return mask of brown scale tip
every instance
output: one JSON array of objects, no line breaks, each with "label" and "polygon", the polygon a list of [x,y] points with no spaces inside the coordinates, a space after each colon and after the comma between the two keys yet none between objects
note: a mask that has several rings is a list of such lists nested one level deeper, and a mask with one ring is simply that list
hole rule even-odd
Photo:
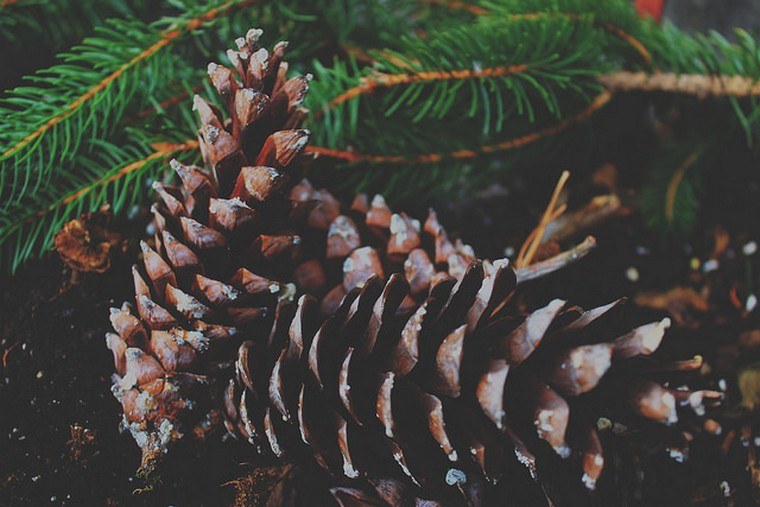
[{"label": "brown scale tip", "polygon": [[229,232],[234,232],[255,224],[260,218],[260,214],[238,198],[226,199],[211,198],[208,207],[211,226]]},{"label": "brown scale tip", "polygon": [[355,222],[350,218],[344,215],[338,215],[330,224],[328,230],[327,237],[326,258],[329,259],[343,258],[349,255],[353,251],[361,246],[361,240],[359,231]]},{"label": "brown scale tip", "polygon": [[435,270],[434,266],[425,250],[420,248],[416,248],[410,252],[404,263],[404,272],[410,286],[410,291],[413,296],[419,296],[426,293],[429,289]]},{"label": "brown scale tip", "polygon": [[454,246],[449,239],[445,230],[441,226],[435,236],[435,264],[444,264],[448,262],[450,258],[456,254]]},{"label": "brown scale tip", "polygon": [[193,98],[193,109],[197,112],[201,124],[212,126],[218,129],[223,129],[223,125],[220,119],[221,116],[218,110],[210,103],[198,95],[196,94]]},{"label": "brown scale tip", "polygon": [[581,346],[563,352],[557,359],[553,369],[550,373],[550,384],[566,395],[575,396],[585,393],[595,388],[603,376],[611,366],[613,346],[607,343],[602,344]]},{"label": "brown scale tip", "polygon": [[125,342],[131,346],[141,346],[146,342],[147,338],[145,331],[140,321],[131,313],[131,309],[127,303],[124,303],[120,309],[114,308],[110,308],[110,321],[114,329]]},{"label": "brown scale tip", "polygon": [[158,193],[167,209],[171,215],[176,217],[183,216],[187,216],[188,214],[181,199],[181,194],[178,189],[167,186],[157,181],[152,183],[152,188]]},{"label": "brown scale tip", "polygon": [[168,329],[178,323],[172,315],[163,307],[145,295],[141,295],[137,297],[137,311],[150,329]]},{"label": "brown scale tip", "polygon": [[634,386],[629,397],[629,403],[634,412],[646,418],[667,424],[675,424],[678,420],[675,395],[667,389],[654,382],[648,381],[643,381]]},{"label": "brown scale tip", "polygon": [[222,233],[210,227],[204,225],[197,221],[187,217],[181,217],[180,220],[183,233],[185,237],[192,245],[201,250],[225,247],[227,243],[226,239]]},{"label": "brown scale tip", "polygon": [[166,284],[166,302],[173,307],[186,318],[190,320],[203,320],[211,314],[211,309],[192,296],[177,288],[170,284]]},{"label": "brown scale tip", "polygon": [[213,184],[205,174],[197,166],[188,166],[181,163],[175,159],[171,159],[170,164],[171,168],[179,175],[183,185],[196,200],[200,194],[205,193],[210,197],[216,196]]},{"label": "brown scale tip", "polygon": [[330,192],[324,189],[320,189],[313,192],[311,198],[317,201],[317,205],[313,208],[309,214],[307,222],[309,227],[323,230],[327,230],[334,219],[338,217],[340,213],[340,203]]},{"label": "brown scale tip", "polygon": [[439,347],[436,355],[435,370],[438,382],[435,391],[446,396],[455,397],[459,396],[461,390],[460,381],[460,372],[464,349],[464,339],[466,334],[467,326],[462,325],[450,333],[443,341]]},{"label": "brown scale tip", "polygon": [[582,480],[587,489],[591,491],[595,490],[598,480],[602,473],[605,462],[601,442],[596,430],[592,426],[587,428],[586,437],[582,454],[582,468],[584,472]]},{"label": "brown scale tip", "polygon": [[221,162],[226,159],[240,154],[240,147],[237,140],[229,133],[224,129],[211,124],[202,124],[199,130],[199,140],[201,149],[209,166],[214,167]]},{"label": "brown scale tip", "polygon": [[364,247],[354,250],[344,262],[343,267],[343,272],[344,276],[343,285],[347,292],[357,287],[362,287],[367,280],[373,276],[384,277],[383,270],[379,255],[376,250],[370,247]]},{"label": "brown scale tip", "polygon": [[118,374],[123,376],[125,374],[126,364],[126,360],[125,353],[127,348],[127,344],[119,335],[112,333],[106,333],[106,347],[112,352],[115,368]]},{"label": "brown scale tip", "polygon": [[265,115],[269,107],[270,101],[269,97],[264,93],[248,88],[242,88],[235,91],[233,106],[233,116],[235,123],[234,127],[236,132],[243,131]]},{"label": "brown scale tip", "polygon": [[196,353],[194,349],[183,341],[181,342],[177,339],[176,335],[168,331],[155,330],[151,332],[150,349],[153,354],[159,361],[165,371],[170,372],[186,371],[195,362]]},{"label": "brown scale tip", "polygon": [[162,237],[164,250],[169,261],[175,269],[186,269],[193,270],[202,268],[200,259],[197,256],[191,249],[179,241],[167,230],[162,230]]},{"label": "brown scale tip", "polygon": [[391,224],[391,219],[392,213],[383,196],[377,193],[373,198],[369,209],[366,214],[366,224],[369,226],[385,229],[389,229]]},{"label": "brown scale tip", "polygon": [[301,236],[290,234],[281,234],[279,235],[260,235],[254,240],[253,249],[256,253],[266,259],[271,260],[278,258],[288,258],[295,259],[300,252],[301,242]]},{"label": "brown scale tip", "polygon": [[625,359],[639,355],[648,355],[657,350],[663,338],[665,331],[670,327],[671,323],[670,318],[665,318],[658,322],[655,322],[638,327],[626,334],[618,338],[614,342],[614,353],[616,358]]},{"label": "brown scale tip", "polygon": [[325,289],[327,281],[327,277],[320,261],[315,259],[298,264],[293,273],[293,279],[296,285],[299,289],[308,293],[318,293]]},{"label": "brown scale tip", "polygon": [[549,327],[565,304],[565,300],[555,299],[546,306],[535,311],[526,317],[524,321],[513,331],[506,336],[498,346],[498,352],[500,356],[505,358],[512,366],[518,365],[530,356],[542,340]]},{"label": "brown scale tip", "polygon": [[220,281],[211,279],[199,274],[196,274],[193,281],[193,288],[195,292],[202,295],[211,304],[217,306],[224,306],[233,302],[239,297],[238,291],[233,287]]},{"label": "brown scale tip", "polygon": [[264,48],[260,48],[257,50],[252,52],[248,60],[248,67],[246,71],[245,80],[246,85],[252,88],[261,89],[263,82],[269,73],[269,52]]},{"label": "brown scale tip", "polygon": [[355,195],[350,207],[351,210],[361,214],[365,214],[368,212],[369,208],[368,198],[366,194],[362,193],[359,193]]},{"label": "brown scale tip", "polygon": [[419,246],[421,242],[420,233],[420,225],[419,221],[410,218],[404,213],[399,214],[394,214],[391,216],[390,229],[391,235],[387,247],[388,255],[407,254]]},{"label": "brown scale tip", "polygon": [[247,202],[263,202],[267,200],[287,182],[287,178],[273,167],[263,166],[247,166],[242,168],[236,182],[232,197],[237,197]]},{"label": "brown scale tip", "polygon": [[253,295],[258,294],[276,294],[280,292],[281,286],[279,283],[272,280],[253,273],[244,268],[240,268],[231,278],[230,283],[244,290],[249,294]]},{"label": "brown scale tip", "polygon": [[509,366],[505,360],[490,360],[487,371],[479,378],[476,390],[476,396],[481,407],[486,415],[499,429],[503,429],[505,420],[504,397],[504,391],[507,375],[509,370]]},{"label": "brown scale tip", "polygon": [[533,424],[539,437],[549,443],[558,455],[564,458],[569,456],[570,450],[566,443],[565,438],[570,412],[569,406],[563,398],[547,385],[539,382],[533,386],[532,391],[534,395],[532,401],[534,405],[533,417]]},{"label": "brown scale tip", "polygon": [[287,116],[297,109],[302,104],[309,89],[312,76],[308,74],[307,75],[297,76],[287,80],[277,91],[272,98],[272,108],[275,112],[276,116],[281,117]]},{"label": "brown scale tip", "polygon": [[305,148],[308,142],[311,133],[305,129],[294,129],[277,131],[268,137],[255,161],[255,165],[264,166],[280,167],[283,168],[288,167]]},{"label": "brown scale tip", "polygon": [[423,230],[428,234],[434,237],[436,237],[442,229],[442,227],[438,220],[437,214],[434,209],[430,208],[425,222],[423,226]]},{"label": "brown scale tip", "polygon": [[125,374],[122,380],[121,388],[126,390],[134,386],[141,386],[164,376],[165,372],[162,366],[155,358],[138,348],[131,347],[126,349],[125,354],[126,363],[125,368]]},{"label": "brown scale tip", "polygon": [[210,63],[207,68],[207,72],[214,86],[219,94],[223,97],[230,97],[239,86],[232,71],[227,67],[214,63]]},{"label": "brown scale tip", "polygon": [[176,276],[167,262],[144,241],[140,241],[140,245],[143,256],[143,263],[147,274],[153,285],[156,294],[163,294],[167,284],[177,285]]}]

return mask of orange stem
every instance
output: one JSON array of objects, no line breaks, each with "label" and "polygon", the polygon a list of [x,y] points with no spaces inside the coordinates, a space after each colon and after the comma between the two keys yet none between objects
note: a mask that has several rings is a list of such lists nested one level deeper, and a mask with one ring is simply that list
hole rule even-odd
[{"label": "orange stem", "polygon": [[380,88],[387,88],[420,82],[472,79],[505,76],[526,71],[526,64],[488,68],[480,70],[471,70],[467,69],[448,71],[421,71],[413,73],[395,74],[378,74],[373,77],[366,77],[362,78],[359,85],[350,88],[336,97],[325,106],[326,109],[331,109],[342,103],[364,94],[370,94]]},{"label": "orange stem", "polygon": [[411,163],[434,163],[447,159],[465,159],[474,158],[483,154],[495,153],[521,147],[561,132],[573,124],[587,118],[608,103],[611,98],[611,94],[603,90],[586,109],[553,125],[522,136],[490,145],[484,145],[472,150],[460,150],[449,152],[432,153],[408,156],[404,155],[386,155],[364,154],[352,151],[313,146],[307,148],[308,152],[353,163],[360,162],[404,164]]}]

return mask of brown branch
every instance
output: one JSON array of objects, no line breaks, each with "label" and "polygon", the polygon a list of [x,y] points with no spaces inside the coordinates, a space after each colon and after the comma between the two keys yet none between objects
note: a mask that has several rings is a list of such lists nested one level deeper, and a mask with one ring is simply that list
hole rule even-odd
[{"label": "brown branch", "polygon": [[345,161],[351,163],[363,162],[401,164],[422,164],[435,163],[447,159],[472,159],[484,154],[495,153],[525,146],[541,139],[555,135],[576,123],[586,119],[609,102],[611,95],[608,91],[604,91],[597,96],[586,109],[553,125],[519,137],[510,139],[494,144],[481,146],[470,150],[461,150],[414,155],[388,155],[364,154],[353,151],[314,146],[307,147],[307,151],[316,154]]},{"label": "brown branch", "polygon": [[471,13],[475,15],[484,15],[490,12],[486,9],[481,7],[456,0],[421,0],[425,3],[433,5],[437,5],[454,10],[463,10]]},{"label": "brown branch", "polygon": [[517,269],[530,265],[540,244],[541,244],[547,227],[552,220],[558,218],[559,212],[564,211],[565,207],[560,207],[561,211],[557,209],[557,202],[563,189],[570,177],[570,173],[566,170],[561,175],[556,185],[549,202],[537,226],[525,240],[520,250],[515,263]]},{"label": "brown branch", "polygon": [[583,207],[558,217],[547,225],[544,234],[543,242],[552,240],[559,242],[578,236],[581,232],[590,230],[604,222],[610,217],[625,213],[619,197],[615,194],[608,194],[594,197]]},{"label": "brown branch", "polygon": [[531,265],[516,269],[518,283],[522,283],[542,277],[567,266],[579,260],[587,255],[592,250],[596,247],[596,239],[592,236],[588,236],[584,241],[571,249],[561,253],[553,257]]},{"label": "brown branch", "polygon": [[760,81],[744,76],[735,76],[667,73],[657,72],[653,73],[622,71],[599,76],[598,81],[612,92],[628,92],[632,91],[682,93],[703,98],[711,96],[756,97],[760,96]]}]

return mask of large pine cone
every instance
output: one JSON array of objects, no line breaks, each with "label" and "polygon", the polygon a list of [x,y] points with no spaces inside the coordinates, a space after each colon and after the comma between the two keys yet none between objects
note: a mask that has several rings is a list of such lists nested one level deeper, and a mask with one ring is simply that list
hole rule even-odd
[{"label": "large pine cone", "polygon": [[194,105],[200,116],[199,142],[207,169],[171,162],[182,183],[181,188],[155,183],[161,202],[154,206],[154,244],[142,243],[142,264],[133,268],[136,315],[130,304],[112,310],[111,320],[116,333],[106,335],[116,366],[114,392],[124,408],[124,423],[142,449],[146,468],[184,434],[202,436],[222,418],[229,431],[249,441],[260,452],[295,459],[306,454],[340,477],[368,479],[375,489],[356,484],[333,489],[338,502],[403,503],[419,494],[453,503],[480,504],[488,490],[483,481],[498,482],[512,452],[535,473],[535,454],[551,448],[564,459],[577,454],[584,484],[592,489],[605,462],[595,427],[598,416],[608,411],[592,393],[614,393],[620,406],[636,417],[674,425],[684,404],[701,413],[712,392],[674,391],[644,379],[620,362],[633,356],[650,354],[659,346],[668,320],[627,331],[618,329],[618,302],[585,312],[558,299],[526,316],[517,311],[512,297],[518,278],[506,261],[477,261],[471,247],[451,242],[432,211],[423,225],[403,214],[393,214],[381,197],[358,196],[342,215],[341,205],[327,190],[316,190],[302,177],[311,157],[305,151],[309,133],[299,127],[306,113],[301,106],[310,78],[286,78],[285,43],[277,44],[271,54],[257,46],[261,31],[251,30],[229,54],[235,72],[213,63],[208,72],[226,104],[229,118],[198,97]]}]

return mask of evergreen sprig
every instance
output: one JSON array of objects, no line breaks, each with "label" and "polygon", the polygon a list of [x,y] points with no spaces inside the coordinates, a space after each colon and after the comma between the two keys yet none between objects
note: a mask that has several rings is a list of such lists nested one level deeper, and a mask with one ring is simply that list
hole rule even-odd
[{"label": "evergreen sprig", "polygon": [[[374,52],[374,62],[371,68],[360,68],[355,61],[337,62],[330,68],[317,65],[315,82],[310,97],[311,109],[316,111],[315,126],[317,143],[330,147],[346,147],[357,143],[357,137],[369,122],[380,121],[389,133],[401,132],[422,121],[446,122],[449,127],[463,121],[470,127],[475,123],[477,132],[486,137],[501,132],[514,116],[525,117],[531,124],[542,116],[561,118],[573,110],[562,107],[579,99],[587,104],[600,89],[593,76],[606,70],[608,65],[600,58],[599,32],[592,28],[590,17],[579,23],[563,18],[535,18],[527,22],[483,18],[471,25],[439,31],[424,39],[405,37],[399,50]],[[374,140],[374,153],[398,154],[398,145],[390,134]],[[431,145],[422,144],[415,153],[431,152]],[[511,48],[507,51],[488,51],[484,48]]]},{"label": "evergreen sprig", "polygon": [[[159,21],[148,22],[128,17],[107,22],[82,44],[69,51],[61,64],[29,78],[28,86],[9,92],[0,104],[0,198],[0,267],[14,270],[32,254],[47,249],[57,228],[81,211],[89,211],[108,200],[121,212],[143,196],[148,178],[159,177],[161,164],[174,152],[192,158],[195,121],[189,115],[190,100],[206,80],[203,68],[209,60],[223,61],[228,41],[253,26],[263,26],[269,39],[285,34],[295,43],[288,49],[293,70],[316,74],[309,96],[313,149],[323,155],[321,166],[344,172],[342,182],[365,190],[388,190],[393,201],[425,191],[456,192],[464,181],[471,188],[519,164],[534,166],[536,158],[574,139],[575,125],[595,114],[618,90],[603,91],[602,78],[623,71],[654,75],[665,72],[710,76],[742,76],[752,82],[760,77],[758,40],[740,31],[733,43],[716,34],[697,36],[638,17],[628,0],[358,0],[289,0],[283,3],[260,0],[172,0],[161,4]],[[760,112],[753,97],[729,97],[729,103],[744,131],[752,133]],[[680,205],[698,171],[687,170],[671,197],[674,220],[694,207]],[[145,0],[122,0],[125,7],[135,8]],[[661,188],[646,195],[670,199]],[[651,178],[652,188],[661,180],[674,181],[670,178]],[[17,4],[34,4],[35,0],[19,0]],[[53,7],[39,4],[49,14]]]},{"label": "evergreen sprig", "polygon": [[73,160],[84,140],[101,139],[117,129],[128,107],[142,102],[134,100],[135,96],[148,97],[176,71],[174,63],[178,60],[166,48],[187,34],[234,8],[250,4],[256,0],[219,0],[206,4],[184,5],[187,10],[178,16],[165,17],[149,25],[138,20],[110,20],[105,26],[96,28],[96,35],[87,39],[62,58],[63,63],[29,77],[30,86],[18,87],[0,101],[0,114],[5,120],[0,130],[0,184],[4,205],[15,203],[31,188],[34,193],[47,181],[56,168]]},{"label": "evergreen sprig", "polygon": [[91,31],[93,27],[102,24],[105,20],[115,16],[140,18],[147,14],[148,8],[156,9],[155,3],[147,0],[133,0],[128,2],[123,0],[60,0],[53,2],[42,0],[5,0],[0,3],[0,40],[7,49],[11,45],[24,45],[31,43],[56,51],[75,41],[80,40]]}]

